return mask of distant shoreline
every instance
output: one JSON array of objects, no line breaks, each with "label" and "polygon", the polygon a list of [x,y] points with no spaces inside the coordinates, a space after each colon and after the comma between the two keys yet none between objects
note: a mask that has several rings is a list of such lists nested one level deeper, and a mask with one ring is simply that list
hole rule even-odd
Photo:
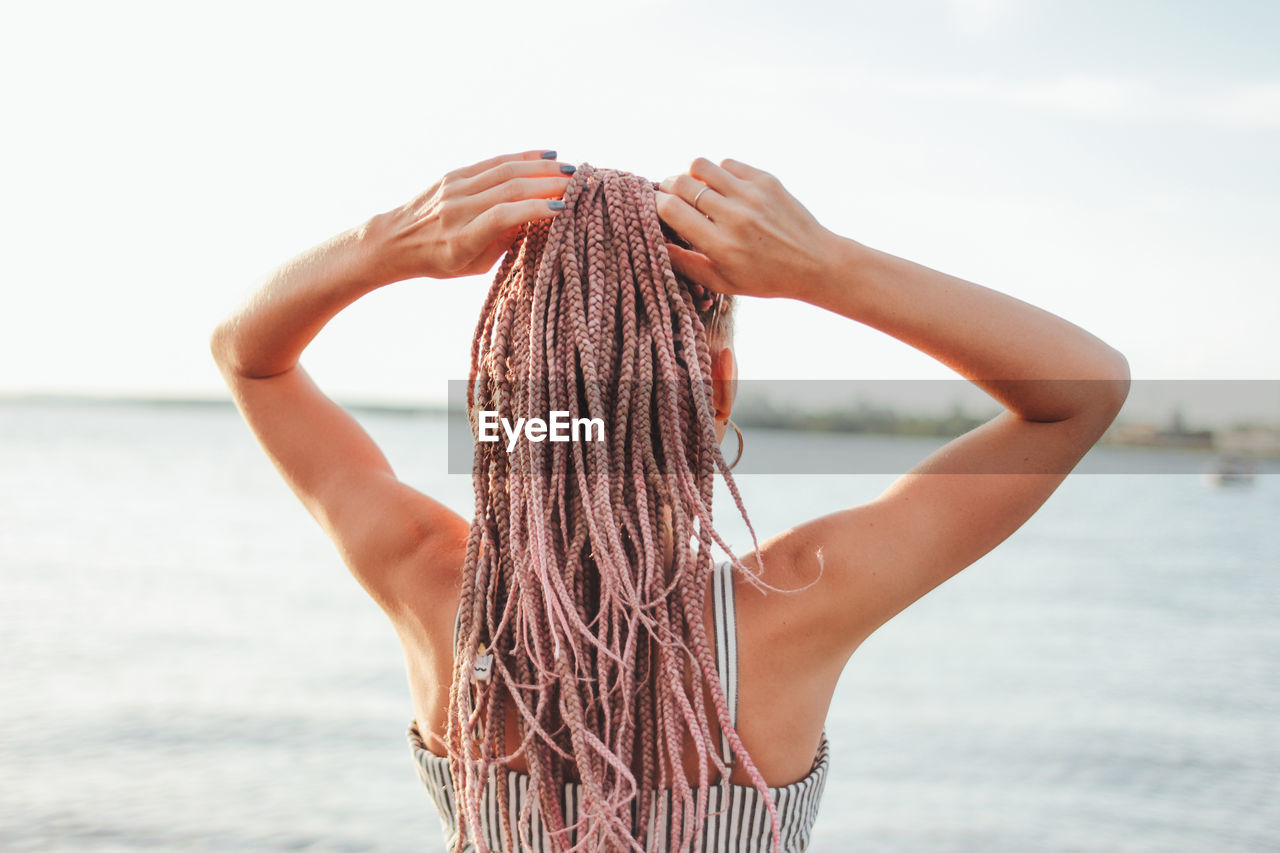
[{"label": "distant shoreline", "polygon": [[[816,434],[948,438],[956,437],[985,423],[994,413],[981,417],[958,411],[934,416],[883,409],[808,411],[796,409],[781,411],[755,401],[745,401],[734,421],[741,427]],[[1108,430],[1098,445],[1224,452],[1280,459],[1280,427],[1255,426],[1220,429],[1189,429],[1179,423],[1166,430],[1146,422],[1121,418]],[[234,403],[229,397],[201,396],[182,397],[106,396],[68,394],[0,394],[0,408],[11,406],[194,409],[235,411]],[[446,404],[337,400],[353,413],[411,417],[420,416],[446,417],[450,413]],[[1251,440],[1242,443],[1241,435]]]},{"label": "distant shoreline", "polygon": [[[180,397],[108,396],[64,394],[0,394],[0,407],[8,405],[26,405],[179,408],[199,408],[235,410],[234,402],[228,397]],[[364,401],[345,401],[338,399],[339,404],[353,411],[386,414],[416,415],[421,414],[446,414],[448,408],[443,404],[416,404]]]}]

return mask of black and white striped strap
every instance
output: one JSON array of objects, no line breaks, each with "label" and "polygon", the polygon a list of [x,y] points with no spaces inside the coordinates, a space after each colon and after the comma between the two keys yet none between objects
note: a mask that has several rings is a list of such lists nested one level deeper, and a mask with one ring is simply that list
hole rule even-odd
[{"label": "black and white striped strap", "polygon": [[[713,614],[716,646],[717,670],[724,689],[732,726],[737,728],[737,678],[738,668],[735,602],[731,563],[727,561],[717,565],[713,571]],[[722,732],[721,736],[722,756],[725,763],[732,764],[733,755],[727,736]]]}]

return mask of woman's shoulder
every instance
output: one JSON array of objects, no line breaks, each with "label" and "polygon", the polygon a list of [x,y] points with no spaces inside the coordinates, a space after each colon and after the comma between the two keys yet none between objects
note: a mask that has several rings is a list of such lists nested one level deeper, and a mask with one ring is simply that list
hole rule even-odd
[{"label": "woman's shoulder", "polygon": [[822,740],[825,721],[837,681],[848,658],[839,642],[840,629],[823,610],[823,597],[830,594],[825,585],[831,581],[811,557],[793,550],[794,538],[784,535],[773,538],[740,560],[742,566],[733,568],[734,610],[736,625],[736,686],[739,735],[763,776],[774,784],[802,778],[808,772]]}]

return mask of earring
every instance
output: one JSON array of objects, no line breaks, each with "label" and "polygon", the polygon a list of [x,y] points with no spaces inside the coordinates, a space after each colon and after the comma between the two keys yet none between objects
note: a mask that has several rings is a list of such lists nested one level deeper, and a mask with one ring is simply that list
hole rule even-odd
[{"label": "earring", "polygon": [[729,470],[732,470],[740,460],[742,456],[744,448],[744,440],[742,432],[731,419],[726,418],[726,424],[734,429],[738,439],[738,451],[733,463],[729,465]]}]

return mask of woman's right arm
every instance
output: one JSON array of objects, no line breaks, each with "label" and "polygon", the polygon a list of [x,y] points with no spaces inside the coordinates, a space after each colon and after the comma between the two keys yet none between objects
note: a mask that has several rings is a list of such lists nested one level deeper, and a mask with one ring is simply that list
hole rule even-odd
[{"label": "woman's right arm", "polygon": [[374,440],[343,407],[323,393],[300,364],[301,355],[320,330],[348,305],[382,286],[413,278],[449,278],[486,272],[507,249],[522,223],[557,215],[568,179],[553,153],[535,150],[493,158],[449,173],[406,204],[372,218],[285,263],[269,276],[255,294],[215,329],[210,347],[240,412],[285,481],[333,541],[355,577],[385,611],[393,615],[404,608],[403,592],[411,588],[416,598],[426,576],[453,590],[469,523],[448,507],[399,480]]},{"label": "woman's right arm", "polygon": [[[885,332],[941,361],[994,396],[1008,411],[936,451],[874,501],[801,524],[766,545],[798,574],[786,584],[795,587],[816,574],[815,552],[820,548],[830,581],[819,596],[803,604],[809,613],[817,602],[840,628],[817,653],[843,652],[841,663],[875,628],[992,549],[1020,527],[1044,502],[1113,421],[1128,393],[1129,372],[1124,356],[1093,335],[1055,315],[1010,296],[869,248],[824,229],[771,175],[731,160],[718,166],[699,159],[687,174],[664,182],[659,211],[697,250],[673,252],[673,262],[687,275],[718,291],[798,298]],[[703,186],[711,188],[699,198],[699,214],[688,203]]]}]

